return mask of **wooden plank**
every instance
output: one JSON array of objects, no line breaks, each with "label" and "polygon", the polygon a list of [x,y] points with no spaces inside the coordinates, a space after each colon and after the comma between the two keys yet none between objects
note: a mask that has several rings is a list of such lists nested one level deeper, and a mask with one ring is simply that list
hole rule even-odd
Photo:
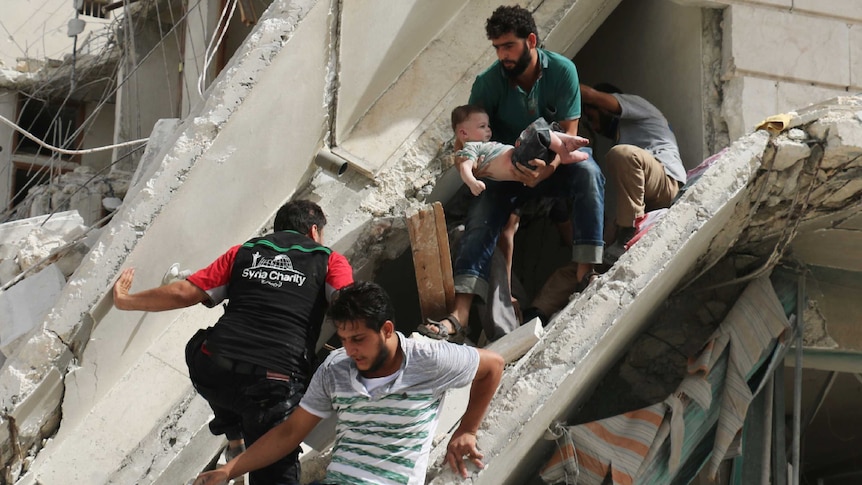
[{"label": "wooden plank", "polygon": [[432,204],[436,226],[436,230],[439,255],[446,309],[447,314],[454,309],[455,301],[454,283],[452,263],[445,217],[441,202],[435,202]]},{"label": "wooden plank", "polygon": [[445,220],[441,203],[435,202],[434,204],[418,211],[407,218],[407,223],[411,246],[422,317],[438,319],[448,314],[454,305],[454,285]]}]

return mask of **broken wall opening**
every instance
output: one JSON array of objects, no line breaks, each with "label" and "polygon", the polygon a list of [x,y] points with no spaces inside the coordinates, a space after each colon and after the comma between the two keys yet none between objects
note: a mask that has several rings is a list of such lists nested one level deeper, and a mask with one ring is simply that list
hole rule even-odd
[{"label": "broken wall opening", "polygon": [[[706,145],[705,111],[709,108],[717,109],[720,104],[719,93],[709,91],[711,79],[719,75],[721,38],[708,38],[707,34],[714,37],[711,26],[720,10],[683,6],[669,0],[623,0],[573,58],[582,84],[593,85],[600,82],[608,82],[621,88],[623,92],[642,96],[653,104],[666,116],[678,142],[681,156],[687,170],[695,167],[705,158],[726,145],[727,139],[719,147]],[[609,140],[602,139],[597,151],[597,158],[609,149]]]}]

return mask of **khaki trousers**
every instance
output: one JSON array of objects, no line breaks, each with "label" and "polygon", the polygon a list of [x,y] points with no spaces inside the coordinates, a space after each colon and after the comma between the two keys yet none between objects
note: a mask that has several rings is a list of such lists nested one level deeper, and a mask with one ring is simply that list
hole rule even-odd
[{"label": "khaki trousers", "polygon": [[647,151],[632,145],[616,145],[605,156],[605,166],[609,180],[614,184],[617,193],[616,224],[621,227],[633,227],[635,219],[652,210],[669,207],[679,190],[678,182],[665,173],[664,166]]}]

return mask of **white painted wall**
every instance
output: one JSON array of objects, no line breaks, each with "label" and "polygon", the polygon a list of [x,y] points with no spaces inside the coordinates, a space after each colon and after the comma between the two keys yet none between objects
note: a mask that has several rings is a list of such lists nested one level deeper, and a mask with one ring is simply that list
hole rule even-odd
[{"label": "white painted wall", "polygon": [[[3,0],[1,21],[5,30],[0,37],[0,69],[16,69],[18,58],[27,58],[39,60],[50,59],[61,59],[72,52],[73,38],[67,36],[67,25],[69,20],[75,17],[72,0]],[[79,16],[86,23],[84,31],[79,36],[79,49],[88,33],[98,32],[111,22],[110,18],[102,19],[86,16]],[[90,45],[93,50],[102,46],[100,39],[99,43]]]},{"label": "white painted wall", "polygon": [[722,112],[727,121],[730,139],[734,139],[749,131],[767,116],[798,109],[836,96],[862,92],[862,2],[842,0],[775,0],[770,2],[740,1],[720,1],[715,3],[725,4],[723,61],[724,97]]}]

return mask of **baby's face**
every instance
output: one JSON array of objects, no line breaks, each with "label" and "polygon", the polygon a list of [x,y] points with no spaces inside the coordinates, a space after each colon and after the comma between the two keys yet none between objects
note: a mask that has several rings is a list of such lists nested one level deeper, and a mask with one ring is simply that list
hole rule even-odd
[{"label": "baby's face", "polygon": [[486,142],[490,140],[492,132],[490,127],[488,115],[484,113],[472,113],[462,124],[462,129],[466,132],[467,138],[465,141],[479,142],[478,141]]}]

